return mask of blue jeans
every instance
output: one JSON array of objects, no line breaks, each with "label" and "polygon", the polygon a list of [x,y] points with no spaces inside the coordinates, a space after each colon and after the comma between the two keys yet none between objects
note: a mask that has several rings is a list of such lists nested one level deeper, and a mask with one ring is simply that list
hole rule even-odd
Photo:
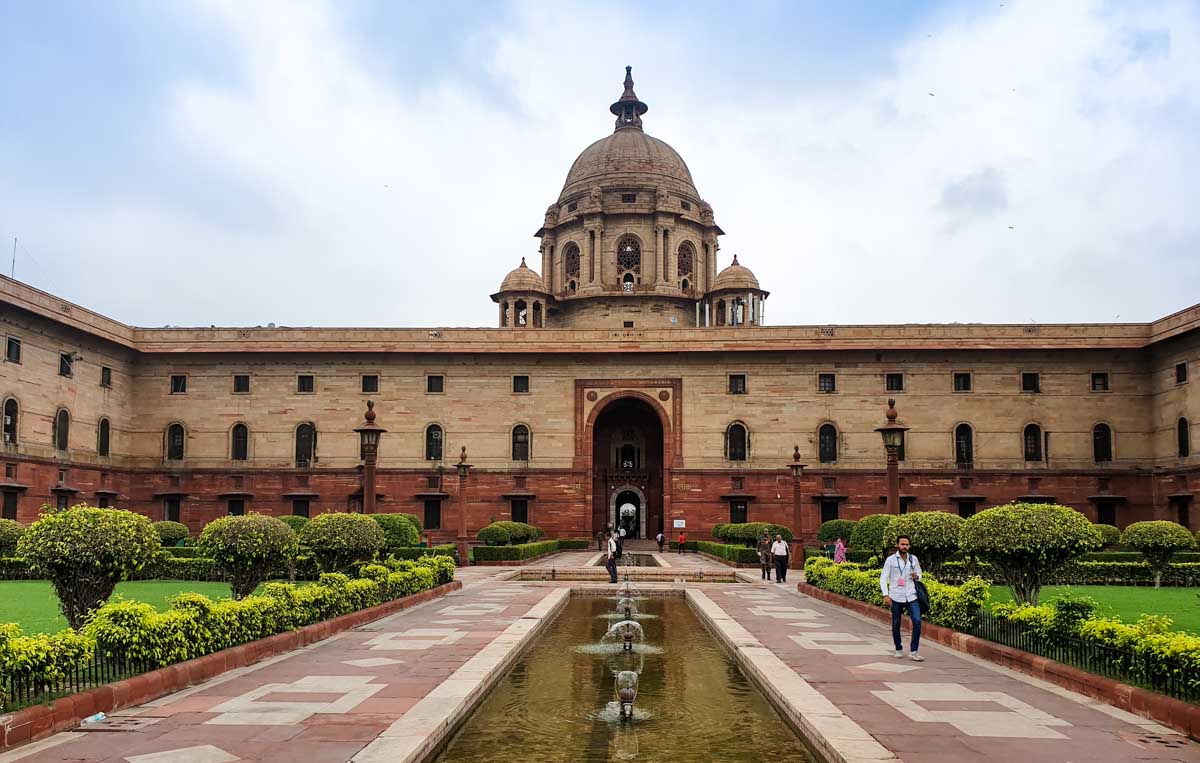
[{"label": "blue jeans", "polygon": [[918,652],[921,629],[921,617],[919,603],[915,600],[908,602],[900,602],[892,599],[891,609],[892,635],[896,651],[902,651],[901,624],[902,614],[907,611],[912,622],[912,632],[910,652]]},{"label": "blue jeans", "polygon": [[617,560],[614,558],[608,558],[605,563],[605,567],[609,574],[611,583],[615,583],[618,582],[617,573]]}]

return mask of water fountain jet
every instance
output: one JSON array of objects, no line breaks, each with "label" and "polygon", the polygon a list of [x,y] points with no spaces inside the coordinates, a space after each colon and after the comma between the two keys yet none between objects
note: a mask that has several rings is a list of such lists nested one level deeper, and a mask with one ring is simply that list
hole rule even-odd
[{"label": "water fountain jet", "polygon": [[633,715],[633,707],[638,691],[639,678],[637,672],[626,670],[618,673],[615,679],[614,691],[620,706],[621,717],[632,719]]}]

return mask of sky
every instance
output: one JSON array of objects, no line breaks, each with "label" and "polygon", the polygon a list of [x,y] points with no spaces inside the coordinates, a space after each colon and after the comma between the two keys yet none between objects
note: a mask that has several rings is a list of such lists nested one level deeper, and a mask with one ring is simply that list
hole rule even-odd
[{"label": "sky", "polygon": [[142,326],[492,326],[497,316],[489,295],[523,256],[540,268],[535,233],[580,150],[613,130],[608,107],[620,94],[625,65],[632,65],[647,131],[680,151],[723,230],[719,268],[737,256],[771,293],[766,314],[770,324],[1142,322],[1200,303],[1200,0],[1126,2],[708,2],[339,2],[54,0],[0,5],[0,261],[4,273],[126,323]]}]

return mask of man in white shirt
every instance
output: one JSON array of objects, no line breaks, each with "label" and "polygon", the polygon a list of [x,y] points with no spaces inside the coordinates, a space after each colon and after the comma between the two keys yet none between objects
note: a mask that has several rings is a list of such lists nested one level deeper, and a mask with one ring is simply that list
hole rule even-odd
[{"label": "man in white shirt", "polygon": [[612,533],[610,531],[607,535],[607,554],[605,566],[610,576],[610,583],[618,583],[617,572],[617,562],[616,557],[617,543]]},{"label": "man in white shirt", "polygon": [[912,624],[912,633],[909,656],[914,661],[924,661],[923,657],[918,653],[921,628],[920,606],[917,600],[916,583],[921,577],[921,569],[917,557],[909,552],[911,541],[907,535],[901,535],[897,542],[897,551],[886,559],[880,576],[880,585],[884,603],[891,608],[892,635],[895,648],[894,657],[900,658],[904,656],[900,625],[903,612],[908,611]]},{"label": "man in white shirt", "polygon": [[788,544],[784,542],[780,534],[776,534],[775,539],[770,549],[770,553],[776,569],[776,583],[786,583],[786,575],[788,567],[790,550]]}]

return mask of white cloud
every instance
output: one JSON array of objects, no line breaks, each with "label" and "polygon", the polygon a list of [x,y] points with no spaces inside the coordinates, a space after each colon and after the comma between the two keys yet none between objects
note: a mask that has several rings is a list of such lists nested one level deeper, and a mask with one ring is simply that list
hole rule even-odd
[{"label": "white cloud", "polygon": [[[1200,21],[1189,3],[1107,7],[1088,2],[1022,3],[941,16],[896,49],[894,69],[832,93],[802,88],[763,96],[709,89],[718,61],[622,8],[529,5],[466,40],[478,72],[413,71],[391,82],[340,26],[337,6],[225,2],[200,6],[225,34],[245,76],[238,82],[180,81],[159,125],[147,125],[147,145],[168,147],[188,173],[202,166],[232,207],[250,210],[236,219],[131,189],[119,198],[86,201],[73,209],[26,208],[61,250],[95,251],[95,241],[114,242],[103,265],[82,257],[75,270],[81,300],[120,319],[144,324],[493,325],[495,312],[487,296],[523,254],[537,268],[535,231],[576,153],[611,129],[606,105],[619,95],[623,64],[634,64],[639,95],[651,105],[646,129],[679,149],[726,231],[722,257],[738,252],[771,292],[771,323],[974,321],[1148,320],[1195,302],[1200,282],[1200,225],[1194,212],[1200,178]],[[469,84],[482,73],[499,91],[485,94]],[[101,282],[121,287],[111,297],[88,297]]]}]

